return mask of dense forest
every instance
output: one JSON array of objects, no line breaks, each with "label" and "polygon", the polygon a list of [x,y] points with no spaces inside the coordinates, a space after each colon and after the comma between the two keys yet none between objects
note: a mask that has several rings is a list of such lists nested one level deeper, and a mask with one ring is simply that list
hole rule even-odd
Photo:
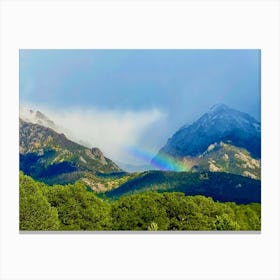
[{"label": "dense forest", "polygon": [[149,191],[124,195],[115,199],[107,197],[106,194],[98,195],[88,190],[84,182],[77,182],[73,184],[48,186],[44,183],[36,181],[30,177],[20,172],[20,230],[41,231],[76,230],[100,230],[104,231],[125,230],[175,231],[182,230],[261,230],[261,203],[239,204],[232,202],[223,202],[215,201],[211,198],[200,195],[188,196],[180,192],[161,192]]}]

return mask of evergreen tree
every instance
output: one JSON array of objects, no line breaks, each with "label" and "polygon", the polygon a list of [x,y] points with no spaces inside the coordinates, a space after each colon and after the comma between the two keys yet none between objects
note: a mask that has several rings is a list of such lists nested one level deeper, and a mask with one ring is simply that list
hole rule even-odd
[{"label": "evergreen tree", "polygon": [[52,207],[45,196],[44,196],[42,191],[34,180],[29,177],[24,175],[20,172],[20,230],[59,230],[59,221],[57,211],[54,207]]}]

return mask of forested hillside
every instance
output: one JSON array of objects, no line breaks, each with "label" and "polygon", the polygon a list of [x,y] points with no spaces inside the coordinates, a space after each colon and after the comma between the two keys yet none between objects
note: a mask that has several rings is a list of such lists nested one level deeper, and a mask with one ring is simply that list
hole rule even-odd
[{"label": "forested hillside", "polygon": [[148,192],[124,196],[116,200],[109,199],[104,196],[101,198],[92,192],[87,191],[86,185],[80,182],[70,185],[63,186],[59,185],[49,186],[43,183],[36,181],[30,177],[20,172],[20,230],[38,231],[41,230],[100,230],[104,231],[121,230],[149,230],[153,231],[162,230],[207,230],[261,230],[261,207],[259,203],[255,203],[244,205],[238,205],[232,202],[220,203],[222,202],[214,202],[212,198],[208,198],[203,196],[186,196],[182,193],[178,192],[161,193],[153,192]]},{"label": "forested hillside", "polygon": [[187,195],[199,195],[210,196],[215,200],[224,201],[222,202],[230,201],[238,203],[242,203],[261,202],[261,181],[233,174],[217,172],[205,172],[199,173],[163,171],[148,171],[142,173],[127,181],[118,187],[106,193],[107,196],[116,198],[125,194],[140,193],[147,191],[168,192],[174,192],[176,191],[185,193]]}]

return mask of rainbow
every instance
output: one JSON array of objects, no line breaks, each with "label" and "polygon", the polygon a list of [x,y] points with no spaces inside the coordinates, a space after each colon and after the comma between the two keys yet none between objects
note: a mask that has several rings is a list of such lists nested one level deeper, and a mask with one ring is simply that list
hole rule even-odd
[{"label": "rainbow", "polygon": [[127,150],[131,155],[147,163],[148,164],[150,164],[156,169],[167,171],[188,171],[189,169],[188,164],[185,162],[180,161],[170,156],[163,154],[158,154],[155,158],[155,153],[146,149],[141,149],[137,147],[129,147]]}]

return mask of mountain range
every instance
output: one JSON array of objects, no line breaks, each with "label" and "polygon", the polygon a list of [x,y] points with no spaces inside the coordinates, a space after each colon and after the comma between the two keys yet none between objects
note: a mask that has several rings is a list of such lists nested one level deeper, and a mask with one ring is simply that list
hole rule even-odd
[{"label": "mountain range", "polygon": [[[201,194],[222,201],[232,201],[240,203],[260,202],[261,154],[261,127],[259,122],[249,115],[230,108],[225,105],[216,105],[192,124],[182,126],[167,142],[153,159],[151,164],[144,165],[140,167],[113,161],[106,157],[98,147],[90,148],[68,138],[62,131],[68,131],[55,123],[40,111],[29,110],[19,117],[20,170],[37,180],[50,184],[69,184],[81,179],[91,191],[104,193],[109,197],[114,197],[135,192],[151,191],[168,192],[179,191],[189,195]],[[174,172],[170,166],[164,167],[157,171],[151,171],[161,157],[169,159],[178,164],[183,172]],[[123,169],[129,171],[124,173]]]}]

